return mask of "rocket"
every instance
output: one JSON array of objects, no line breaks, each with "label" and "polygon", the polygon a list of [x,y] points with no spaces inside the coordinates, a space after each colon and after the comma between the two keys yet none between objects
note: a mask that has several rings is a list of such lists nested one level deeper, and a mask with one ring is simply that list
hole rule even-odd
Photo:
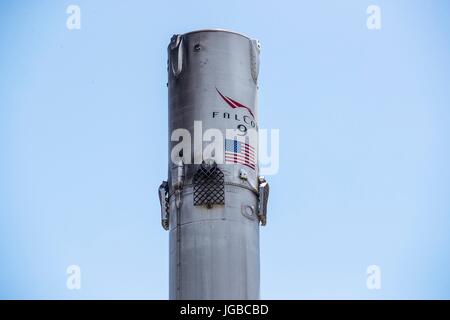
[{"label": "rocket", "polygon": [[259,175],[258,152],[258,84],[260,45],[258,41],[235,32],[215,30],[201,30],[173,36],[168,47],[168,179],[160,185],[158,192],[161,208],[161,223],[163,228],[169,231],[169,299],[260,299],[260,252],[259,227],[266,224],[269,187],[265,178]]}]

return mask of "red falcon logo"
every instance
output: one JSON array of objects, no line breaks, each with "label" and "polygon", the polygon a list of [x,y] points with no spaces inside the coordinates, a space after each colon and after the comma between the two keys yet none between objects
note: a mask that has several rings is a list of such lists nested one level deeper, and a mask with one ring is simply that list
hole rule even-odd
[{"label": "red falcon logo", "polygon": [[254,116],[250,108],[238,102],[227,96],[224,96],[216,87],[216,89],[218,93],[227,104],[234,109],[237,108],[243,108],[247,110],[254,119]]}]

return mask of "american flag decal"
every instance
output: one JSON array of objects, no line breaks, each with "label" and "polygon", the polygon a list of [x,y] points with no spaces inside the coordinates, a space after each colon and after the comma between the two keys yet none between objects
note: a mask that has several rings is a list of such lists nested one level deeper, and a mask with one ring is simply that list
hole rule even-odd
[{"label": "american flag decal", "polygon": [[225,164],[231,164],[236,163],[244,165],[254,170],[255,170],[256,165],[254,148],[250,145],[246,143],[235,140],[225,139]]}]

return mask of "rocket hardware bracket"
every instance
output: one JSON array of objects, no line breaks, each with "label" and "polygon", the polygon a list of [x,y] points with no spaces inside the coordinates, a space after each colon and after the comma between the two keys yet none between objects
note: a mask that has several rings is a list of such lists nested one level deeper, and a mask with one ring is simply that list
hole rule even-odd
[{"label": "rocket hardware bracket", "polygon": [[267,222],[267,205],[269,194],[269,185],[265,178],[261,175],[258,180],[259,180],[258,195],[258,216],[262,226],[265,226]]},{"label": "rocket hardware bracket", "polygon": [[161,212],[161,224],[164,229],[167,230],[169,229],[169,215],[168,211],[169,207],[169,190],[168,183],[167,181],[163,181],[159,187],[158,189],[158,193],[160,202]]}]

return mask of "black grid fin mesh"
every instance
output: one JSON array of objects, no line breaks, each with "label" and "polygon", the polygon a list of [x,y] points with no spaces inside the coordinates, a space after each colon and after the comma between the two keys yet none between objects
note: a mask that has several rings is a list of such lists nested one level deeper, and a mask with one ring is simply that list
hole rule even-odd
[{"label": "black grid fin mesh", "polygon": [[208,165],[210,166],[201,165],[195,174],[193,178],[194,192],[194,205],[206,205],[210,207],[215,204],[219,205],[223,205],[225,200],[224,187],[224,175],[222,171],[215,165]]}]

